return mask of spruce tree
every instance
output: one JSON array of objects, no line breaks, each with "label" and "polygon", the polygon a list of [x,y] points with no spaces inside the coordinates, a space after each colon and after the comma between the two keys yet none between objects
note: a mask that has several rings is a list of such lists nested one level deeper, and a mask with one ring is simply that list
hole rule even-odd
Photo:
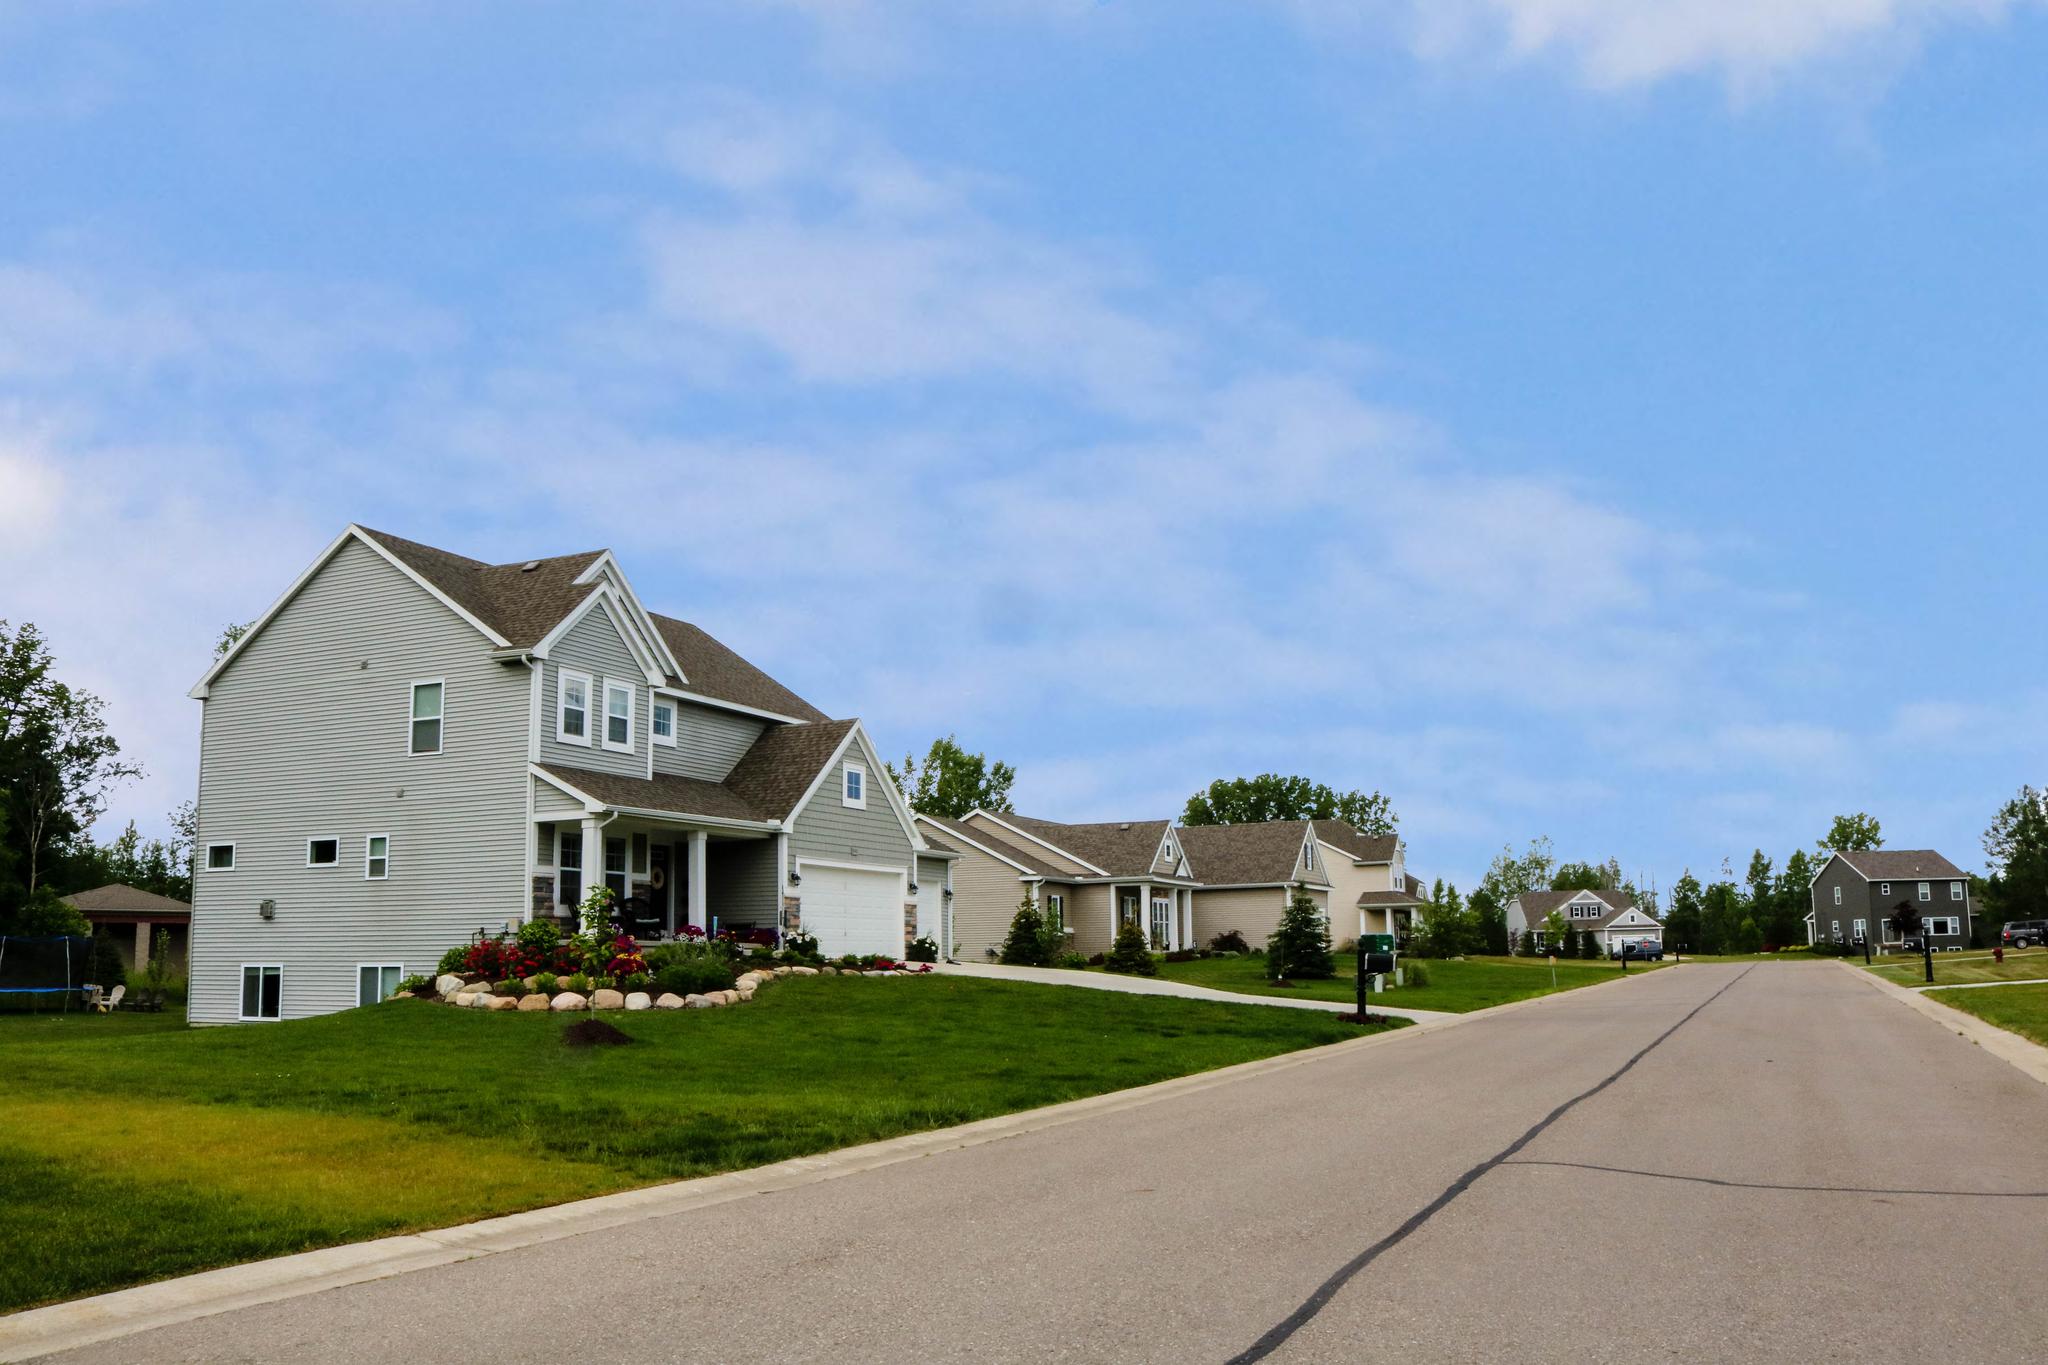
[{"label": "spruce tree", "polygon": [[1049,966],[1052,959],[1042,917],[1038,908],[1031,898],[1026,897],[1019,905],[999,955],[999,960],[1007,965]]},{"label": "spruce tree", "polygon": [[1314,902],[1305,894],[1297,893],[1289,901],[1278,927],[1268,941],[1267,965],[1269,977],[1276,979],[1328,979],[1335,976],[1336,970],[1326,921]]},{"label": "spruce tree", "polygon": [[1119,931],[1105,963],[1107,970],[1129,975],[1156,976],[1157,968],[1144,934],[1132,920],[1123,924]]},{"label": "spruce tree", "polygon": [[1599,960],[1603,954],[1601,936],[1589,930],[1581,934],[1581,950],[1579,956],[1584,960]]}]

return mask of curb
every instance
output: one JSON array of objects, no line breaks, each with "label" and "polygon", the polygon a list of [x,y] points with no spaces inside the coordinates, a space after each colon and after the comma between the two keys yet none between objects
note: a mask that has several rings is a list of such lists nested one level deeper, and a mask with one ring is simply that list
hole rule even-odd
[{"label": "curb", "polygon": [[1926,992],[1888,982],[1862,969],[1838,960],[1837,965],[1940,1025],[1960,1035],[2044,1085],[2048,1085],[2048,1048],[1968,1013],[1930,998]]},{"label": "curb", "polygon": [[451,1227],[326,1248],[192,1274],[0,1317],[0,1362],[20,1362],[211,1316],[419,1271],[812,1184],[1065,1125],[1102,1114],[1119,1112],[1425,1035],[1624,983],[1619,975],[1613,980],[1460,1014],[1445,1014],[1380,1033],[1059,1104],[734,1172],[649,1186]]}]

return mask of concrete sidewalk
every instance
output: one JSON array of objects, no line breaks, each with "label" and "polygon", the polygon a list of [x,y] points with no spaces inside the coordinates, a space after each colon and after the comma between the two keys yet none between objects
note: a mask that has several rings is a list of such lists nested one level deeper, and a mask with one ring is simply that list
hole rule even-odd
[{"label": "concrete sidewalk", "polygon": [[[1250,1004],[1345,1013],[1354,1007],[1348,1002],[1289,998],[1233,992],[1155,978],[1142,978],[1102,972],[997,965],[939,963],[934,969],[939,972],[991,980],[1021,981],[1041,985],[1059,985],[1134,994],[1163,996],[1237,1004]],[[1418,1022],[1438,1021],[1461,1016],[1451,1012],[1382,1006],[1375,998],[1370,1005],[1371,1012]]]}]

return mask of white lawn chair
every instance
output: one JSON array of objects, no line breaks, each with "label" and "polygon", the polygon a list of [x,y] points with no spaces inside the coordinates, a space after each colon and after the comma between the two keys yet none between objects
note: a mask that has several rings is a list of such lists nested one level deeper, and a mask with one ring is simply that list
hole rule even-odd
[{"label": "white lawn chair", "polygon": [[112,992],[95,1003],[94,1008],[98,1013],[106,1014],[119,1007],[126,991],[125,983],[114,987]]}]

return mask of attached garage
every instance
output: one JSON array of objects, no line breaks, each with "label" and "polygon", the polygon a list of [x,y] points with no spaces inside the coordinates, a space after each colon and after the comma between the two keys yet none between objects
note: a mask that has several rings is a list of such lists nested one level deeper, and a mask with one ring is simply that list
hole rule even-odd
[{"label": "attached garage", "polygon": [[901,869],[863,868],[799,860],[802,928],[817,938],[820,952],[829,959],[847,954],[900,956],[905,949],[904,910],[907,893],[906,873]]}]

